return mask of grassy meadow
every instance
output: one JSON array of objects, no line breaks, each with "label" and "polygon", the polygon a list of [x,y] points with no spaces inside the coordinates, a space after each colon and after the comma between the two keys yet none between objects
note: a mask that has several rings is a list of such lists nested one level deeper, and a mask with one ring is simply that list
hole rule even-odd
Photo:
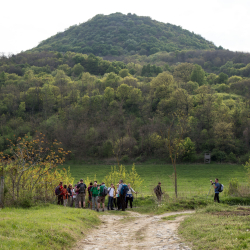
[{"label": "grassy meadow", "polygon": [[[220,183],[224,184],[226,190],[229,180],[236,177],[242,185],[247,182],[246,171],[242,165],[226,164],[177,164],[178,186],[178,192],[181,197],[192,197],[196,195],[201,196],[207,195],[208,192],[211,186],[209,180],[212,179],[219,178]],[[170,177],[173,173],[173,167],[169,164],[162,164],[146,163],[144,164],[136,164],[136,171],[144,181],[142,185],[139,189],[140,194],[145,196],[153,194],[153,189],[159,181],[161,181],[163,190],[172,197],[174,194],[173,178]],[[85,180],[88,176],[92,181],[95,175],[99,183],[103,180],[104,176],[108,174],[111,169],[110,165],[78,163],[71,161],[64,163],[63,167],[67,167],[70,166],[71,173],[77,183],[81,177]],[[131,165],[126,165],[126,169],[130,171],[132,163]],[[221,195],[223,196],[224,191]]]},{"label": "grassy meadow", "polygon": [[19,249],[70,249],[79,239],[85,235],[90,228],[96,225],[100,222],[96,213],[90,210],[74,209],[66,207],[53,205],[47,205],[49,206],[35,207],[29,209],[13,208],[7,208],[0,210],[0,250]]},{"label": "grassy meadow", "polygon": [[250,211],[249,207],[228,206],[221,204],[213,204],[201,209],[197,210],[197,212],[187,217],[181,224],[179,228],[179,233],[182,238],[184,238],[187,243],[192,245],[192,250],[205,249],[209,250],[218,249],[233,249],[237,250],[246,249],[250,249]]}]

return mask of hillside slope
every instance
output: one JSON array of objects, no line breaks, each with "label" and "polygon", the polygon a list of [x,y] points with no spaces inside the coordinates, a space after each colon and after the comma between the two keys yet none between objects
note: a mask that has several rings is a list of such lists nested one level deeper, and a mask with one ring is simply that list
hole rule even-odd
[{"label": "hillside slope", "polygon": [[179,50],[195,50],[197,49],[212,50],[216,49],[216,46],[199,35],[193,33],[178,26],[167,23],[167,24],[153,20],[149,17],[145,17],[129,14],[126,15],[119,13],[107,15],[97,15],[90,20],[79,25],[75,25],[70,27],[63,32],[58,33],[50,38],[43,41],[35,48],[31,51],[41,51],[46,50],[64,52],[69,51],[78,52],[86,54],[92,53],[99,56],[114,55],[131,55],[135,54],[148,55],[156,53],[160,51],[165,51],[169,52]]}]

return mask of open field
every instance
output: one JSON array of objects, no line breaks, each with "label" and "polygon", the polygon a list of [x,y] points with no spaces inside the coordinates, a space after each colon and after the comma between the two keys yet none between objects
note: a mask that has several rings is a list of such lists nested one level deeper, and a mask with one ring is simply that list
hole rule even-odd
[{"label": "open field", "polygon": [[[206,195],[210,188],[210,179],[214,180],[215,178],[219,178],[220,183],[224,184],[226,190],[230,178],[237,178],[240,183],[247,183],[246,171],[242,165],[224,164],[181,164],[177,166],[178,182],[178,191],[180,196],[187,197],[191,197],[195,195],[202,196]],[[158,181],[162,181],[162,189],[167,192],[171,197],[174,193],[174,189],[172,179],[169,177],[173,174],[173,169],[172,165],[166,164],[167,165],[159,164],[139,164],[135,166],[137,171],[144,181],[142,187],[138,191],[144,195],[151,195],[153,192],[153,188],[157,185]],[[85,179],[88,177],[92,180],[96,173],[97,182],[101,182],[105,176],[110,172],[110,165],[97,165],[83,164],[71,162],[65,162],[64,167],[70,166],[72,175],[75,179],[75,182],[81,178]],[[131,165],[125,166],[129,171]],[[223,197],[224,192],[220,195]]]},{"label": "open field", "polygon": [[7,208],[0,210],[0,250],[19,249],[70,249],[78,239],[83,237],[91,227],[99,224],[99,220],[96,213],[89,210],[66,208],[61,206],[49,205],[50,206],[36,207],[28,209],[23,209]]}]

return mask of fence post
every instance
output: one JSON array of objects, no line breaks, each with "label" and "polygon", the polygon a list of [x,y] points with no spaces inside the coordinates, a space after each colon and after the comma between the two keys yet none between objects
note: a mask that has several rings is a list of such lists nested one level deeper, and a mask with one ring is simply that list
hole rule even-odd
[{"label": "fence post", "polygon": [[0,178],[0,208],[4,208],[4,176],[1,175]]}]

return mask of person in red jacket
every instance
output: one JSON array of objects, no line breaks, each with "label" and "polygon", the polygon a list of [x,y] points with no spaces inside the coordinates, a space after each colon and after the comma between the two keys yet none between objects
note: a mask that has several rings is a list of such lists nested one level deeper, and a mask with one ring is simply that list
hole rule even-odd
[{"label": "person in red jacket", "polygon": [[66,208],[68,201],[68,196],[67,185],[64,185],[62,192],[63,198],[63,204]]},{"label": "person in red jacket", "polygon": [[58,205],[63,205],[63,193],[62,195],[63,187],[63,182],[60,182],[58,186],[59,193],[58,196]]}]

